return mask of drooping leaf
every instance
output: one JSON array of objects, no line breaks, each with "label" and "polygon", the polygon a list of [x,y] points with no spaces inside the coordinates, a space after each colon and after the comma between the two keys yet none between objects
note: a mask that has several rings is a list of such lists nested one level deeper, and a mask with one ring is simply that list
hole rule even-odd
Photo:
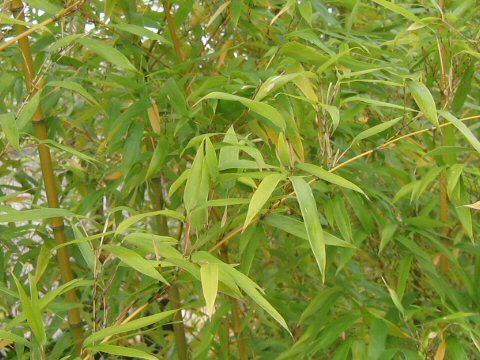
[{"label": "drooping leaf", "polygon": [[311,248],[317,262],[317,264],[321,272],[323,281],[325,280],[326,266],[326,258],[325,241],[314,196],[310,187],[304,179],[300,177],[292,176],[290,179],[294,188],[301,211]]}]

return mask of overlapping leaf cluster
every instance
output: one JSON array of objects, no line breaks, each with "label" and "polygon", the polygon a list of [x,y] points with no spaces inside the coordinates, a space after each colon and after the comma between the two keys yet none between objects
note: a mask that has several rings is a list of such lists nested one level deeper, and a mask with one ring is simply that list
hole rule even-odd
[{"label": "overlapping leaf cluster", "polygon": [[[77,11],[30,35],[40,91],[29,97],[25,90],[19,50],[15,45],[1,52],[0,105],[2,136],[0,146],[0,265],[0,354],[8,359],[38,358],[61,359],[71,354],[72,339],[65,319],[69,307],[80,307],[86,335],[82,357],[131,358],[257,359],[471,359],[480,353],[480,253],[476,238],[479,228],[476,204],[466,207],[478,200],[479,45],[477,2],[473,0],[427,1],[343,0],[261,1],[107,1],[84,2]],[[45,141],[54,154],[63,210],[47,209],[31,120],[40,102],[48,118],[49,140]],[[76,279],[61,285],[48,218],[66,216],[69,252]],[[26,27],[32,27],[63,9],[62,1],[26,1]],[[1,17],[4,42],[14,34],[15,21],[6,5]],[[64,293],[76,288],[80,304],[66,303]]]}]

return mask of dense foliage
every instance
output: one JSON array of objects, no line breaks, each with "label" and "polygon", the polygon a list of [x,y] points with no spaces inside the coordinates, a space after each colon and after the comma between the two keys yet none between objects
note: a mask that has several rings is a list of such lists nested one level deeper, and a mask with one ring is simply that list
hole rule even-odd
[{"label": "dense foliage", "polygon": [[[26,1],[5,1],[1,17],[0,150],[0,357],[8,359],[118,359],[124,356],[140,359],[437,359],[475,359],[480,351],[480,249],[476,240],[480,143],[477,139],[480,91],[477,61],[480,57],[479,6],[476,0],[421,1],[355,0],[250,0],[214,1],[188,0]],[[48,167],[48,152],[53,159],[54,178]]]}]

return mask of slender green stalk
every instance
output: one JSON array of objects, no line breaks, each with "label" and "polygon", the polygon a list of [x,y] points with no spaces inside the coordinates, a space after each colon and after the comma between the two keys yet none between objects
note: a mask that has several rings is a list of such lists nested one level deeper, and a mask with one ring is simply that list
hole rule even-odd
[{"label": "slender green stalk", "polygon": [[[39,153],[41,170],[49,207],[54,208],[60,208],[56,179],[53,168],[53,164],[49,149],[46,144],[38,143],[38,149]],[[17,38],[22,55],[22,62],[27,90],[32,97],[39,89],[41,82],[36,80],[36,75],[33,63],[33,59],[27,35]],[[76,354],[80,354],[84,337],[81,321],[80,312],[78,308],[71,308],[68,312],[68,321],[74,340]],[[74,279],[69,259],[68,248],[64,246],[57,250],[57,259],[63,283],[66,283]],[[41,105],[39,105],[33,117],[33,123],[36,137],[41,141],[48,139],[45,117]],[[56,243],[60,245],[66,242],[66,235],[64,225],[63,217],[56,217],[51,220],[51,225]],[[10,4],[10,9],[15,16],[20,20],[24,21],[24,8],[21,0],[13,0]],[[66,298],[68,302],[74,304],[78,303],[78,299],[74,290],[71,290],[66,293]],[[25,26],[21,25],[16,25],[16,29],[19,35],[26,32]]]}]

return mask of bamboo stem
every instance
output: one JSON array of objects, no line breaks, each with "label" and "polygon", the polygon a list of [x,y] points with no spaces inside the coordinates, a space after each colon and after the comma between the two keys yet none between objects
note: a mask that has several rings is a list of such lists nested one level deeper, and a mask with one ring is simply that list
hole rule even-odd
[{"label": "bamboo stem", "polygon": [[[439,55],[441,74],[440,73],[441,87],[442,108],[446,108],[449,103],[449,89],[447,75],[448,70],[447,63],[447,49],[442,38],[442,40],[439,46]],[[447,180],[446,171],[442,170],[440,178],[440,219],[443,223],[447,222],[449,217],[448,204],[449,204],[447,190]],[[452,145],[449,140],[453,138],[452,128],[444,128],[442,131],[442,145]],[[442,255],[439,255],[441,272],[448,272],[449,264],[448,258]],[[439,4],[442,14],[442,18],[443,20],[446,9],[446,0],[440,0]],[[442,235],[446,238],[449,234],[450,230],[448,226],[444,226],[442,229]],[[451,157],[447,154],[443,156],[444,163],[448,164]],[[444,33],[444,25],[440,29],[440,34]]]},{"label": "bamboo stem", "polygon": [[170,12],[170,6],[169,1],[164,1],[163,3],[167,21],[172,40],[177,57],[178,61],[180,64],[184,62],[184,55],[181,46],[179,38],[177,34],[175,22]]},{"label": "bamboo stem", "polygon": [[[53,23],[77,10],[81,6],[85,0],[80,0],[65,8],[54,16],[36,25],[29,29],[26,29],[22,24],[22,31],[18,32],[18,35],[0,45],[0,52],[8,48],[13,45],[18,41],[39,30]],[[12,6],[16,7],[17,0],[12,0]],[[18,19],[24,21],[24,19]]]},{"label": "bamboo stem", "polygon": [[[56,179],[53,168],[53,164],[48,146],[41,142],[37,145],[39,153],[40,163],[48,204],[50,208],[60,208]],[[16,25],[16,29],[19,35],[17,38],[22,55],[22,62],[25,78],[26,86],[30,96],[33,96],[39,89],[41,82],[36,80],[36,77],[31,50],[27,35],[22,34],[28,33],[24,25]],[[80,312],[78,308],[73,308],[68,311],[68,321],[74,340],[75,353],[80,355],[84,336],[81,321]],[[57,250],[57,259],[63,283],[67,283],[75,278],[71,268],[67,247],[62,247]],[[45,117],[40,103],[33,117],[33,123],[36,137],[41,141],[48,139]],[[67,240],[62,217],[56,217],[51,219],[51,225],[55,241],[59,245],[64,244]],[[10,4],[10,9],[14,15],[20,20],[24,21],[24,8],[21,0],[13,0]],[[75,304],[79,302],[75,290],[71,290],[66,293],[66,300],[70,303]]]},{"label": "bamboo stem", "polygon": [[[173,330],[177,351],[177,356],[179,360],[184,360],[188,359],[188,349],[184,324],[181,310],[179,309],[174,316]],[[163,200],[161,183],[159,177],[151,179],[151,183],[150,194],[153,207],[159,210],[163,208],[164,200]],[[169,302],[174,305],[174,308],[180,308],[181,304],[178,286],[173,282],[169,289],[168,296]],[[168,225],[164,217],[157,217],[154,227],[155,231],[160,235],[169,235]]]}]

